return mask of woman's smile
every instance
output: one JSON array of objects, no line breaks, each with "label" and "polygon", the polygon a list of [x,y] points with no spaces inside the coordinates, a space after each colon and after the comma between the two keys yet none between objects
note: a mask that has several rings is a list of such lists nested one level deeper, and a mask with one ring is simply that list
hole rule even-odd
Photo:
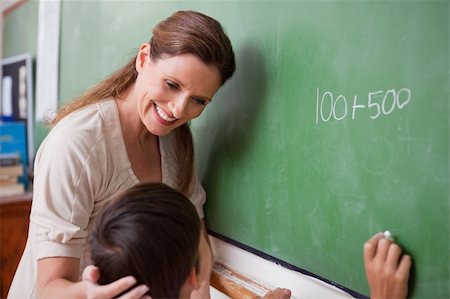
[{"label": "woman's smile", "polygon": [[155,103],[153,103],[154,105],[155,110],[154,108],[156,118],[161,124],[166,125],[168,126],[173,124],[177,119],[177,118],[169,116],[169,114],[159,106]]}]

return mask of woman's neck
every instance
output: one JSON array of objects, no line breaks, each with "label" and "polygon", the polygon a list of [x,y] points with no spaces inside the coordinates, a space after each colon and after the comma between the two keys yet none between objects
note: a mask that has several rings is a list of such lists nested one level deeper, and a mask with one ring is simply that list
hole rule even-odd
[{"label": "woman's neck", "polygon": [[121,129],[124,142],[132,168],[139,181],[161,182],[162,178],[161,163],[161,158],[159,148],[159,142],[158,137],[150,133],[142,123],[133,97],[119,97],[115,99],[119,115]]},{"label": "woman's neck", "polygon": [[144,125],[141,120],[136,106],[136,100],[134,92],[134,85],[132,85],[124,94],[117,97],[115,99],[119,115],[120,123],[125,141],[130,142],[138,146],[146,145],[150,142],[154,142],[157,137],[149,132]]}]

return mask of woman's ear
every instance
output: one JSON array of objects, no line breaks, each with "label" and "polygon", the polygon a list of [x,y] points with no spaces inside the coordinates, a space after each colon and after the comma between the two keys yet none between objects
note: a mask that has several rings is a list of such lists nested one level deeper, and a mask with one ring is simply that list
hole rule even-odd
[{"label": "woman's ear", "polygon": [[144,43],[140,46],[138,54],[136,58],[136,65],[135,63],[136,71],[139,73],[141,73],[144,68],[145,64],[149,59],[150,49],[150,44],[148,43]]}]

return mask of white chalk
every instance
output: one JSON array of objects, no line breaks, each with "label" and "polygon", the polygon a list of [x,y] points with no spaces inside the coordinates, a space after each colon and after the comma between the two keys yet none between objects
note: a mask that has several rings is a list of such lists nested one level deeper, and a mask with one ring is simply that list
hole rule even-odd
[{"label": "white chalk", "polygon": [[394,239],[390,231],[386,230],[387,231],[383,231],[385,232],[383,233],[385,237],[386,238],[392,241],[394,240]]}]

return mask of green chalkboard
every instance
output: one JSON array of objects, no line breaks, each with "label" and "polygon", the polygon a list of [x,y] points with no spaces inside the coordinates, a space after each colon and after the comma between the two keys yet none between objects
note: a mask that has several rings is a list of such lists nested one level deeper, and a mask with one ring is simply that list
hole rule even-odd
[{"label": "green chalkboard", "polygon": [[414,259],[412,298],[449,298],[449,1],[287,1],[235,1],[165,2],[62,1],[60,85],[61,102],[75,96],[128,60],[142,42],[148,40],[154,24],[179,9],[195,9],[210,15],[222,22],[234,46],[238,65],[236,75],[219,93],[203,115],[192,123],[195,139],[197,166],[208,194],[206,213],[208,227],[214,231],[358,292],[368,295],[368,288],[364,277],[362,247],[365,240],[376,232],[389,229]]},{"label": "green chalkboard", "polygon": [[235,78],[198,122],[194,122],[198,158],[209,198],[206,211],[208,227],[212,230],[364,294],[369,294],[363,272],[362,247],[365,240],[375,232],[390,229],[414,259],[413,298],[449,298],[449,3],[393,2],[359,3],[355,1],[333,3],[327,1],[318,3],[243,3],[221,16],[232,35],[238,59],[238,71]]}]

